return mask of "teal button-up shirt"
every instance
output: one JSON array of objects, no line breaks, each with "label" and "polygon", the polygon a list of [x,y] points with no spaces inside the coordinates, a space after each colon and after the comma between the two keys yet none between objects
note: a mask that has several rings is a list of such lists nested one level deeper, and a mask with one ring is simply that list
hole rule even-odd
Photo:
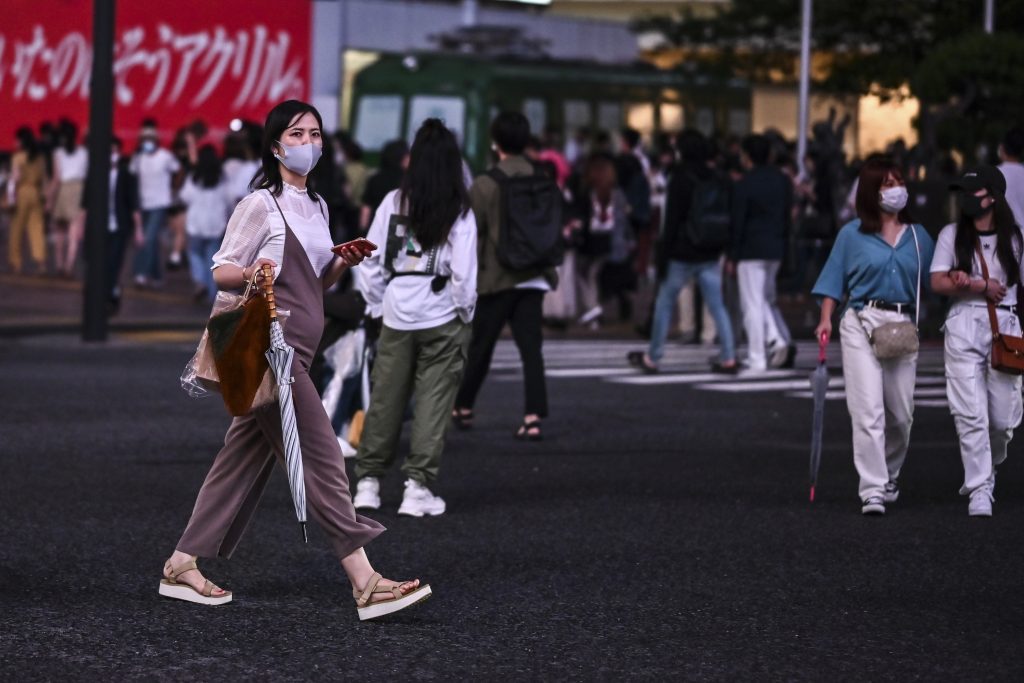
[{"label": "teal button-up shirt", "polygon": [[[842,302],[845,294],[849,296],[848,305],[859,311],[868,300],[880,300],[891,303],[913,303],[916,299],[919,265],[922,291],[929,289],[930,266],[934,250],[934,242],[921,225],[913,224],[903,234],[894,248],[878,234],[865,234],[859,230],[861,220],[855,219],[841,229],[826,263],[812,291],[815,297],[828,297]],[[915,230],[920,248],[920,265],[914,237],[910,230]]]}]

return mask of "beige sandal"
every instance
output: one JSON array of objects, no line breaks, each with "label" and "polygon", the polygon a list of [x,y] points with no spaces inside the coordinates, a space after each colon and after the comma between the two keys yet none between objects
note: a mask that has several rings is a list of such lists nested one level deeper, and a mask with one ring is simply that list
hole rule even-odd
[{"label": "beige sandal", "polygon": [[159,592],[161,596],[207,605],[222,605],[232,601],[232,592],[225,592],[221,595],[213,596],[213,591],[220,589],[209,580],[205,580],[202,591],[198,591],[189,584],[176,581],[182,574],[189,571],[198,569],[195,558],[180,564],[176,567],[172,566],[169,560],[165,565],[163,570],[164,578],[160,583]]},{"label": "beige sandal", "polygon": [[[407,593],[403,593],[399,585],[388,587],[377,587],[382,578],[381,574],[374,572],[363,591],[353,589],[353,596],[356,600],[358,613],[360,620],[372,619],[396,612],[429,598],[433,592],[427,583]],[[373,594],[391,594],[391,598],[371,602]]]}]

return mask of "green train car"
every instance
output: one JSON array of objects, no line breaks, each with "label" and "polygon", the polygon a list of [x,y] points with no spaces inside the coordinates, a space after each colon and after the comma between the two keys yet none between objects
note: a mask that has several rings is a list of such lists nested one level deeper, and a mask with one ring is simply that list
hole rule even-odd
[{"label": "green train car", "polygon": [[482,171],[489,163],[488,123],[499,110],[518,110],[526,115],[535,134],[552,125],[568,139],[580,127],[616,132],[626,124],[649,136],[656,131],[672,131],[691,126],[704,132],[742,135],[750,131],[751,91],[748,84],[738,81],[720,82],[675,71],[661,71],[650,65],[624,66],[545,60],[500,59],[438,53],[409,55],[384,55],[355,75],[351,101],[351,129],[373,165],[381,148],[387,141],[401,137],[410,141],[421,122],[428,117],[440,117],[459,136],[467,160],[475,171]]}]

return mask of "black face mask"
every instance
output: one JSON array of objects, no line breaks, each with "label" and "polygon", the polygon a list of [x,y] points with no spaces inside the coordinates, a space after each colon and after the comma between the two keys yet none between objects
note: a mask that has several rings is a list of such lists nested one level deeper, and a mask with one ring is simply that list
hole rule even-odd
[{"label": "black face mask", "polygon": [[977,218],[992,210],[994,203],[986,207],[982,207],[982,201],[988,197],[988,195],[980,197],[973,194],[961,193],[961,210],[964,215],[970,218]]}]

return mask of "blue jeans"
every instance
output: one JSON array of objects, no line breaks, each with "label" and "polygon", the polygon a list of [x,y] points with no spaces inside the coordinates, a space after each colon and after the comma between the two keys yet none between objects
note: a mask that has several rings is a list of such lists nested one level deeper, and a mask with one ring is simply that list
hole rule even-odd
[{"label": "blue jeans", "polygon": [[662,358],[669,327],[679,294],[683,287],[696,277],[702,296],[716,324],[720,348],[719,361],[727,363],[735,360],[735,345],[730,318],[723,302],[721,271],[719,261],[693,262],[686,262],[671,260],[664,278],[659,287],[654,310],[649,352],[650,359],[656,363]]},{"label": "blue jeans", "polygon": [[216,297],[217,287],[214,280],[211,268],[214,254],[218,251],[223,237],[208,238],[188,235],[188,254],[191,277],[195,285],[206,289],[208,298],[211,304]]},{"label": "blue jeans", "polygon": [[144,240],[143,244],[136,255],[134,265],[134,276],[139,277],[144,277],[152,281],[159,281],[161,277],[160,248],[160,230],[166,224],[167,208],[161,208],[141,211]]}]

